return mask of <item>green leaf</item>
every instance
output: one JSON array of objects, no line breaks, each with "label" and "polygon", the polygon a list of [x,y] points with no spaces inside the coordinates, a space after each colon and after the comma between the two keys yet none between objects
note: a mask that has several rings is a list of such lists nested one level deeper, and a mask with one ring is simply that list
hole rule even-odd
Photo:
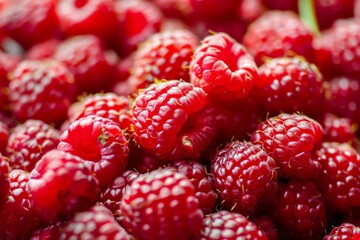
[{"label": "green leaf", "polygon": [[314,1],[315,0],[298,0],[298,4],[299,14],[302,20],[313,32],[313,33],[318,34],[320,33],[318,25],[318,23],[315,10]]}]

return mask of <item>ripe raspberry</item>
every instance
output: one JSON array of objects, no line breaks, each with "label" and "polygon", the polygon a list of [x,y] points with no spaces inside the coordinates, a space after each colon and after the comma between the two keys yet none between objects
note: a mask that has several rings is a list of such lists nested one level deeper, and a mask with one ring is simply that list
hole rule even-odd
[{"label": "ripe raspberry", "polygon": [[53,57],[67,66],[74,75],[79,94],[84,92],[91,93],[99,92],[108,90],[112,84],[112,75],[114,71],[114,67],[113,64],[106,53],[101,42],[97,37],[90,35],[83,35],[66,39],[66,40],[60,43],[55,52]]},{"label": "ripe raspberry", "polygon": [[330,112],[342,117],[348,118],[356,124],[360,125],[360,100],[359,96],[360,92],[360,82],[357,78],[347,77],[338,77],[330,81],[329,92],[329,96],[326,100],[326,109]]},{"label": "ripe raspberry", "polygon": [[199,124],[191,127],[191,121],[203,120],[207,118],[191,119],[199,111],[206,106],[207,102],[206,93],[201,89],[193,86],[192,84],[176,80],[169,81],[151,85],[140,94],[136,99],[132,107],[131,112],[133,116],[134,130],[134,137],[136,141],[143,148],[150,152],[155,156],[160,159],[168,161],[174,161],[178,159],[193,158],[199,157],[201,151],[205,149],[211,138],[214,134],[213,130],[210,126],[211,122]]},{"label": "ripe raspberry", "polygon": [[7,125],[5,123],[0,120],[0,154],[7,155],[6,153],[6,149],[8,145],[9,134],[9,129]]},{"label": "ripe raspberry", "polygon": [[9,172],[10,170],[9,165],[6,158],[0,154],[0,206],[2,206],[7,197],[10,185],[9,178]]},{"label": "ripe raspberry", "polygon": [[197,162],[193,161],[187,162],[183,160],[176,162],[169,167],[174,169],[178,172],[186,176],[190,180],[193,185],[195,189],[195,195],[199,202],[199,206],[201,210],[202,210],[204,214],[208,214],[212,212],[216,203],[217,195],[214,190],[214,185],[212,180],[206,170],[205,166]]},{"label": "ripe raspberry", "polygon": [[13,169],[17,168],[25,170],[30,172],[34,168],[36,163],[40,160],[43,155],[49,151],[55,149],[59,143],[60,135],[59,131],[47,124],[39,120],[28,120],[24,123],[19,125],[13,129],[8,142],[7,150],[9,158],[10,165]]},{"label": "ripe raspberry", "polygon": [[34,230],[39,226],[40,222],[39,218],[36,214],[33,208],[33,204],[31,200],[30,194],[27,188],[29,177],[29,173],[22,170],[12,170],[9,175],[10,187],[7,198],[4,204],[0,205],[0,239],[12,240],[21,239],[27,239]]},{"label": "ripe raspberry", "polygon": [[237,11],[242,0],[209,0],[205,1],[201,0],[188,0],[184,2],[189,2],[190,7],[191,11],[190,17],[196,20],[208,21],[212,21],[228,19],[232,19],[236,17]]},{"label": "ripe raspberry", "polygon": [[292,113],[296,112],[300,112],[306,115],[315,116],[320,116],[323,109],[324,101],[325,89],[321,73],[318,70],[315,65],[311,64],[304,59],[299,57],[285,57],[272,59],[264,63],[259,69],[259,79],[256,83],[256,88],[254,89],[254,93],[260,100],[264,104],[265,110],[271,113],[271,115],[276,115],[282,112]]},{"label": "ripe raspberry", "polygon": [[266,201],[265,199],[270,198],[274,195],[277,188],[277,173],[275,160],[259,147],[248,142],[233,141],[225,146],[224,148],[218,151],[212,162],[211,169],[211,173],[214,179],[214,185],[221,200],[221,205],[226,209],[230,209],[245,215],[254,215],[259,208],[259,201]]},{"label": "ripe raspberry", "polygon": [[52,60],[46,61],[25,60],[19,64],[11,75],[9,87],[9,96],[14,114],[19,121],[23,122],[29,119],[36,119],[41,120],[47,123],[52,123],[59,124],[65,120],[67,109],[75,97],[75,88],[73,76],[63,64]]},{"label": "ripe raspberry", "polygon": [[317,239],[325,232],[326,226],[326,211],[323,197],[317,187],[313,182],[300,180],[291,180],[287,183],[280,186],[278,197],[274,204],[273,212],[275,219],[279,221],[280,228],[291,236],[300,239]]},{"label": "ripe raspberry", "polygon": [[199,233],[201,228],[203,215],[199,207],[198,201],[195,195],[195,191],[194,187],[188,178],[181,174],[171,170],[157,170],[138,177],[127,190],[124,195],[120,205],[120,209],[123,213],[122,223],[127,231],[134,235],[135,238],[147,239],[189,239]]},{"label": "ripe raspberry", "polygon": [[33,232],[30,238],[30,240],[46,240],[59,239],[60,235],[60,230],[64,225],[64,223],[62,222],[56,222],[56,223],[49,225],[48,226],[39,228]]},{"label": "ripe raspberry", "polygon": [[279,234],[277,229],[275,226],[273,221],[269,216],[265,215],[261,215],[259,216],[249,220],[251,220],[251,222],[255,223],[259,230],[260,230],[266,235],[269,240],[278,240],[279,238]]},{"label": "ripe raspberry", "polygon": [[128,240],[133,239],[115,220],[111,212],[103,206],[99,205],[96,205],[86,211],[76,213],[74,217],[68,221],[62,229],[60,235],[59,240],[74,239],[99,239],[110,240],[114,239],[123,240]]},{"label": "ripe raspberry", "polygon": [[314,120],[303,115],[289,114],[284,113],[274,117],[270,118],[259,124],[257,130],[251,135],[251,142],[262,147],[276,162],[281,176],[288,178],[309,178],[316,177],[320,172],[320,167],[319,163],[311,158],[311,152],[316,144],[320,142],[322,135],[322,128],[320,124]]},{"label": "ripe raspberry", "polygon": [[53,54],[54,54],[56,49],[60,43],[61,42],[57,39],[49,39],[47,40],[42,42],[34,45],[29,49],[26,52],[26,59],[35,60],[41,60],[51,58]]},{"label": "ripe raspberry", "polygon": [[292,12],[288,11],[275,11],[269,11],[265,13],[251,24],[244,36],[243,43],[248,50],[254,57],[257,64],[261,65],[268,58],[284,57],[290,53],[295,53],[304,57],[311,62],[313,53],[312,45],[313,36],[311,32],[300,19],[299,16]]},{"label": "ripe raspberry", "polygon": [[113,37],[117,27],[117,20],[113,0],[60,0],[57,4],[56,11],[63,32],[68,36],[91,34],[105,40],[109,40]]},{"label": "ripe raspberry", "polygon": [[326,76],[353,76],[359,79],[360,75],[360,54],[357,50],[360,43],[360,24],[358,19],[340,19],[335,22],[332,27],[314,39],[313,45],[315,52],[315,62],[322,73]]},{"label": "ripe raspberry", "polygon": [[202,88],[205,92],[219,100],[225,100],[232,101],[235,99],[240,99],[247,96],[258,78],[257,68],[253,59],[243,46],[228,35],[224,33],[217,33],[204,38],[200,46],[195,51],[193,58],[190,64],[190,77],[193,84]]},{"label": "ripe raspberry", "polygon": [[260,230],[258,228],[255,224],[250,221],[244,216],[238,213],[234,213],[223,210],[208,215],[204,218],[203,223],[203,227],[199,239],[204,240],[218,240],[223,239],[234,240],[238,239],[251,240],[263,240],[268,239],[264,233]]},{"label": "ripe raspberry", "polygon": [[134,180],[138,178],[141,174],[135,171],[131,170],[127,170],[120,176],[115,179],[107,188],[102,191],[99,197],[99,202],[100,202],[112,212],[116,220],[121,221],[122,212],[120,210],[120,203],[125,192],[130,186]]},{"label": "ripe raspberry", "polygon": [[192,58],[195,49],[199,44],[197,37],[191,32],[187,30],[177,30],[175,31],[168,31],[152,35],[148,40],[143,43],[135,53],[130,79],[130,81],[135,82],[136,90],[145,88],[156,81],[164,79],[167,80],[177,79],[189,82],[190,80],[189,71],[188,67]]},{"label": "ripe raspberry", "polygon": [[347,223],[342,223],[340,226],[336,227],[334,227],[330,233],[324,237],[324,240],[329,240],[348,239],[356,240],[360,239],[360,227],[354,226],[353,224]]},{"label": "ripe raspberry", "polygon": [[78,119],[92,115],[95,115],[100,117],[107,118],[113,121],[119,125],[123,130],[129,129],[131,124],[131,118],[129,113],[130,111],[130,100],[126,97],[117,95],[113,93],[100,93],[87,97],[81,104],[80,111],[75,114],[77,116],[72,120],[78,120]]},{"label": "ripe raspberry", "polygon": [[164,19],[164,17],[160,9],[153,2],[140,0],[136,0],[132,1],[115,1],[115,9],[117,16],[118,21],[118,25],[117,34],[115,38],[116,42],[114,40],[114,48],[116,49],[120,56],[126,56],[128,55],[137,49],[138,45],[145,41],[152,35],[159,32]]},{"label": "ripe raspberry", "polygon": [[96,201],[99,191],[98,182],[87,167],[83,164],[83,160],[71,154],[57,150],[52,150],[45,154],[32,171],[29,177],[28,186],[34,208],[37,214],[44,220],[48,222],[70,218],[76,211],[84,211],[93,205]]},{"label": "ripe raspberry", "polygon": [[51,0],[14,0],[5,2],[4,8],[0,8],[0,13],[1,17],[0,22],[0,29],[4,31],[4,33],[22,45],[26,49],[35,44],[55,36],[59,34],[59,27],[57,18],[55,12],[55,1]]},{"label": "ripe raspberry", "polygon": [[107,186],[117,176],[123,172],[127,163],[129,150],[127,141],[123,134],[121,129],[118,124],[109,119],[104,118],[93,115],[91,115],[75,121],[71,123],[68,129],[62,133],[58,147],[58,149],[75,155],[83,159],[83,163],[94,173],[99,182],[100,187],[103,188]]},{"label": "ripe raspberry", "polygon": [[354,207],[360,207],[360,156],[358,152],[348,144],[330,143],[323,143],[321,147],[316,152],[317,159],[321,164],[323,169],[319,181],[319,185],[327,204],[327,208],[333,212],[337,212],[344,213]]}]

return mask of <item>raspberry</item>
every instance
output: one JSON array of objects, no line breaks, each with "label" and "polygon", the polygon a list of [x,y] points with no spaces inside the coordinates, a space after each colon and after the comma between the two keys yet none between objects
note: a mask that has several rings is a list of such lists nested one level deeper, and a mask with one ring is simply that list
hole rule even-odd
[{"label": "raspberry", "polygon": [[322,166],[323,170],[319,180],[319,186],[326,200],[327,208],[333,212],[339,212],[344,213],[350,210],[351,208],[360,206],[360,156],[358,152],[348,144],[330,143],[323,143],[321,147],[316,152],[317,159]]},{"label": "raspberry", "polygon": [[7,125],[3,122],[0,119],[0,154],[6,155],[6,149],[8,145],[9,133],[9,129]]},{"label": "raspberry", "polygon": [[122,223],[127,231],[134,235],[135,238],[148,239],[188,239],[194,236],[200,232],[203,215],[199,207],[198,201],[195,195],[195,190],[190,180],[182,174],[169,170],[156,170],[137,178],[126,191],[120,204],[120,209],[123,213]]},{"label": "raspberry", "polygon": [[12,1],[6,1],[4,8],[0,9],[0,15],[2,16],[0,20],[0,27],[4,32],[8,36],[20,43],[26,49],[35,44],[55,36],[59,34],[59,27],[57,18],[55,12],[55,1],[51,0],[16,0]]},{"label": "raspberry", "polygon": [[330,233],[324,237],[324,240],[330,240],[347,239],[351,239],[356,240],[360,239],[360,228],[349,223],[342,223],[340,226],[334,227]]},{"label": "raspberry", "polygon": [[316,144],[320,142],[322,135],[322,128],[320,124],[314,120],[303,115],[289,114],[284,113],[277,116],[270,118],[259,124],[257,130],[251,135],[251,142],[262,147],[276,162],[281,176],[288,178],[309,178],[316,177],[319,172],[320,174],[320,167],[319,163],[311,158],[311,152]]},{"label": "raspberry", "polygon": [[65,225],[61,230],[59,240],[74,239],[109,239],[129,240],[133,238],[115,221],[113,216],[110,211],[103,206],[99,205],[96,205],[86,211],[76,213],[74,217],[68,221]]},{"label": "raspberry", "polygon": [[326,224],[326,211],[323,197],[315,184],[309,181],[291,180],[280,187],[277,200],[275,201],[273,210],[275,218],[279,221],[280,227],[283,230],[291,236],[300,239],[317,239],[325,232]]},{"label": "raspberry", "polygon": [[273,221],[269,216],[265,215],[261,215],[257,217],[252,219],[251,218],[251,222],[255,223],[258,228],[266,235],[269,240],[275,240],[279,239],[279,236],[277,228],[275,226]]},{"label": "raspberry", "polygon": [[56,10],[57,15],[59,19],[61,27],[64,33],[68,36],[91,34],[105,40],[109,40],[113,37],[117,27],[117,20],[113,0],[60,0],[57,5]]},{"label": "raspberry", "polygon": [[190,74],[191,82],[196,86],[200,87],[211,96],[219,100],[225,100],[232,101],[235,99],[240,99],[247,96],[257,80],[258,76],[256,64],[243,46],[228,35],[224,33],[216,33],[203,39],[201,45],[196,49],[192,60],[190,64]]},{"label": "raspberry", "polygon": [[55,129],[51,126],[39,120],[28,120],[24,123],[19,125],[13,129],[8,142],[7,150],[10,162],[10,166],[13,168],[23,169],[30,172],[45,153],[56,148],[59,142],[60,137],[60,133]]},{"label": "raspberry", "polygon": [[0,154],[0,206],[3,204],[7,197],[10,185],[9,178],[9,174],[10,170],[9,165],[6,158]]},{"label": "raspberry", "polygon": [[60,235],[60,230],[64,225],[64,223],[62,222],[57,222],[55,223],[45,227],[39,228],[33,232],[30,238],[30,240],[44,240],[59,239]]},{"label": "raspberry", "polygon": [[226,209],[230,209],[245,215],[254,215],[259,208],[258,204],[261,198],[265,198],[260,201],[262,201],[275,194],[277,187],[277,173],[275,160],[259,147],[248,142],[233,141],[225,146],[224,148],[218,151],[212,162],[211,169],[211,173],[214,179],[214,185],[221,200],[221,205]]},{"label": "raspberry", "polygon": [[54,54],[56,49],[60,43],[60,41],[56,39],[50,39],[34,45],[29,49],[27,50],[26,55],[26,59],[35,60],[41,60],[51,58],[53,54]]},{"label": "raspberry", "polygon": [[214,188],[213,182],[206,170],[205,166],[197,162],[193,161],[187,162],[183,160],[182,161],[178,161],[171,165],[170,168],[174,168],[178,172],[186,176],[191,182],[195,188],[195,195],[199,202],[199,206],[204,214],[208,214],[212,212],[216,203],[217,198],[217,194],[215,193]]},{"label": "raspberry", "polygon": [[112,75],[115,67],[107,55],[101,42],[97,37],[90,35],[82,35],[67,39],[59,44],[53,56],[57,60],[63,63],[74,75],[79,94],[84,92],[89,93],[94,93],[108,90],[112,84]]},{"label": "raspberry", "polygon": [[291,113],[300,112],[309,116],[319,116],[323,109],[325,90],[321,73],[318,70],[315,65],[311,64],[304,59],[299,57],[286,57],[280,58],[271,59],[262,65],[259,69],[259,81],[256,82],[256,87],[254,90],[254,94],[260,98],[264,105],[266,111],[270,112],[273,116],[283,112]]},{"label": "raspberry", "polygon": [[135,53],[133,63],[130,81],[135,82],[136,89],[140,89],[145,88],[156,81],[164,79],[167,80],[177,79],[189,82],[190,80],[189,71],[188,67],[192,58],[195,48],[200,44],[197,38],[194,34],[187,30],[178,30],[174,31],[167,31],[152,35],[148,40],[143,43]]},{"label": "raspberry", "polygon": [[168,163],[164,162],[151,155],[148,154],[143,148],[139,148],[139,147],[134,141],[130,140],[129,143],[130,154],[129,157],[127,169],[134,170],[137,172],[142,173],[146,173],[155,170],[164,166]]},{"label": "raspberry", "polygon": [[194,128],[190,128],[188,123],[193,115],[206,106],[207,102],[206,94],[203,90],[188,83],[176,80],[169,81],[151,85],[146,89],[136,98],[131,110],[133,116],[134,130],[134,137],[137,143],[143,148],[150,152],[159,159],[170,161],[174,161],[178,159],[190,157],[198,157],[201,151],[205,149],[204,145],[210,140],[208,136],[213,134],[212,128],[207,128],[207,124],[201,124]]},{"label": "raspberry", "polygon": [[71,123],[67,130],[61,135],[58,149],[75,155],[83,159],[83,163],[94,173],[99,182],[100,187],[103,188],[107,186],[113,179],[124,171],[128,158],[129,150],[127,141],[123,134],[121,129],[118,124],[109,119],[104,118],[93,115],[91,115],[75,121]]},{"label": "raspberry", "polygon": [[251,23],[247,31],[244,36],[243,44],[254,57],[256,63],[260,65],[265,62],[266,58],[274,58],[283,57],[291,53],[295,53],[304,57],[311,62],[313,53],[312,45],[313,36],[310,31],[295,13],[288,11],[275,11],[269,11],[265,13],[255,21]]},{"label": "raspberry", "polygon": [[360,25],[358,19],[340,19],[335,22],[331,28],[321,34],[321,35],[314,39],[313,45],[315,52],[315,62],[322,73],[326,76],[352,76],[358,78],[360,77],[360,55],[357,50],[360,43]]},{"label": "raspberry", "polygon": [[33,205],[30,194],[27,188],[29,177],[29,173],[22,170],[13,170],[9,173],[10,187],[7,198],[5,203],[0,206],[0,239],[7,239],[11,240],[20,239],[27,239],[34,230],[39,226],[40,222],[39,218],[33,209]]},{"label": "raspberry", "polygon": [[57,150],[52,150],[44,155],[31,172],[28,183],[28,187],[34,208],[36,212],[43,220],[48,222],[70,218],[76,211],[83,211],[92,206],[95,202],[99,193],[98,182],[87,167],[83,164],[83,160],[71,154]]},{"label": "raspberry", "polygon": [[218,240],[223,239],[234,240],[239,239],[250,240],[263,240],[268,239],[262,231],[258,229],[256,225],[250,221],[244,216],[238,213],[234,213],[223,210],[210,214],[205,217],[203,221],[203,227],[201,233],[200,239],[205,240]]},{"label": "raspberry", "polygon": [[19,64],[11,75],[9,87],[9,96],[14,114],[19,121],[23,122],[29,119],[36,119],[44,121],[46,123],[50,123],[61,124],[66,118],[67,109],[75,97],[75,88],[73,76],[64,65],[56,61],[51,60],[45,61],[25,60]]},{"label": "raspberry", "polygon": [[141,174],[132,170],[127,170],[120,176],[115,179],[107,188],[102,191],[99,197],[99,201],[112,212],[115,218],[120,222],[121,220],[122,213],[120,210],[120,203],[125,192],[130,186],[134,180],[140,176]]},{"label": "raspberry", "polygon": [[154,34],[160,31],[161,25],[164,19],[163,15],[159,7],[150,1],[136,0],[134,1],[115,1],[115,10],[117,15],[118,23],[118,29],[117,34],[115,39],[117,39],[116,43],[114,42],[115,48],[120,56],[126,56],[136,50],[139,44],[140,44],[146,40]]},{"label": "raspberry", "polygon": [[94,115],[110,119],[119,125],[123,129],[129,129],[131,124],[131,118],[129,113],[130,109],[130,103],[129,99],[123,96],[119,96],[113,93],[97,93],[97,94],[87,97],[83,102],[80,110],[74,120],[77,120],[83,117],[88,117],[86,116]]},{"label": "raspberry", "polygon": [[189,4],[192,11],[190,17],[204,21],[214,21],[218,20],[231,19],[235,17],[240,4],[243,1],[239,0],[209,0],[205,1],[199,0],[187,0]]}]

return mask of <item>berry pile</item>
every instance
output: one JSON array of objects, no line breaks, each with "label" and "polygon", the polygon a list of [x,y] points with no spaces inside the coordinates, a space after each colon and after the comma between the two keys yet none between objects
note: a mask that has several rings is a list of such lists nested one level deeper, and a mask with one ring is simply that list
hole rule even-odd
[{"label": "berry pile", "polygon": [[360,50],[360,0],[80,0],[0,0],[0,240],[78,239],[83,240],[104,239],[113,240],[222,240],[345,239],[360,240]]}]

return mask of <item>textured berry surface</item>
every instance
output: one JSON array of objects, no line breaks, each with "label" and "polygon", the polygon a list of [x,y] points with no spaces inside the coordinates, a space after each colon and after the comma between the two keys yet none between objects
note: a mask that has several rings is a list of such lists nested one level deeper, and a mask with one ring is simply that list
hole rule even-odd
[{"label": "textured berry surface", "polygon": [[255,223],[258,228],[266,235],[269,240],[275,240],[279,239],[279,235],[278,230],[270,216],[265,215],[261,215],[251,219],[252,222]]},{"label": "textured berry surface", "polygon": [[60,135],[59,131],[55,129],[51,126],[39,120],[28,120],[24,123],[19,125],[12,129],[11,136],[10,134],[7,147],[7,151],[9,158],[10,166],[13,168],[23,169],[30,172],[45,153],[56,148],[58,144],[60,139]]},{"label": "textured berry surface", "polygon": [[28,187],[35,212],[45,221],[49,222],[59,220],[70,218],[75,212],[85,210],[92,206],[95,202],[99,191],[98,182],[87,167],[84,165],[83,160],[71,154],[57,150],[52,150],[45,154],[32,171],[29,178]]},{"label": "textured berry surface", "polygon": [[232,210],[247,215],[254,214],[257,205],[261,198],[263,202],[267,198],[271,197],[275,193],[277,186],[277,175],[276,164],[273,158],[268,155],[262,148],[249,142],[245,142],[233,141],[225,146],[224,148],[218,151],[212,162],[211,169],[211,173],[214,179],[214,185],[221,200],[221,206],[229,210]]},{"label": "textured berry surface", "polygon": [[223,210],[210,214],[204,217],[203,224],[203,228],[200,235],[199,240],[218,240],[223,239],[234,240],[238,239],[251,240],[263,240],[268,239],[262,231],[258,229],[256,225],[250,221],[244,216],[242,214],[230,212]]},{"label": "textured berry surface", "polygon": [[291,113],[298,112],[309,115],[319,115],[323,109],[325,89],[321,73],[317,70],[316,66],[299,57],[285,57],[283,58],[276,58],[266,61],[259,69],[259,79],[256,83],[256,87],[254,90],[254,94],[259,97],[264,105],[266,111],[270,112],[273,116],[283,112]]},{"label": "textured berry surface", "polygon": [[64,225],[64,223],[62,222],[56,222],[56,223],[49,225],[45,227],[41,227],[35,230],[31,235],[30,240],[44,240],[59,239],[60,235],[60,230]]},{"label": "textured berry surface", "polygon": [[[202,149],[197,148],[202,147],[202,143],[198,141],[192,143],[191,138],[203,129],[186,129],[186,123],[192,114],[196,113],[206,106],[207,101],[206,94],[203,90],[188,83],[176,80],[172,80],[165,82],[152,85],[141,93],[135,101],[132,107],[131,112],[133,116],[134,128],[134,137],[137,143],[160,159],[166,159],[169,161],[186,157],[197,156]],[[206,141],[207,135],[205,134],[204,138],[199,140]]]},{"label": "textured berry surface", "polygon": [[108,209],[100,205],[96,205],[86,211],[76,213],[74,217],[68,221],[65,225],[60,231],[60,235],[59,240],[76,239],[99,239],[110,240],[115,239],[124,240],[128,240],[133,239],[115,220],[112,214]]},{"label": "textured berry surface", "polygon": [[254,57],[257,64],[265,63],[267,58],[272,58],[283,57],[289,54],[295,53],[304,57],[308,60],[312,60],[312,56],[313,52],[312,45],[313,36],[311,32],[295,13],[288,11],[270,11],[265,13],[251,24],[244,36],[243,43],[248,50]]},{"label": "textured berry surface", "polygon": [[63,132],[60,138],[60,142],[57,149],[67,152],[82,158],[83,163],[93,172],[98,180],[101,187],[105,187],[119,174],[123,172],[127,163],[129,151],[128,143],[122,132],[122,131],[118,124],[109,119],[92,115],[82,118],[71,123],[67,130]]},{"label": "textured berry surface", "polygon": [[275,161],[281,175],[288,178],[309,178],[314,177],[319,173],[320,169],[319,163],[311,158],[311,152],[316,144],[320,142],[322,135],[322,128],[320,124],[314,120],[303,115],[289,114],[284,113],[277,116],[270,118],[259,124],[257,130],[252,134],[251,139],[253,143],[262,147]]},{"label": "textured berry surface", "polygon": [[124,195],[120,205],[120,209],[123,213],[123,218],[122,222],[126,230],[136,238],[147,239],[188,239],[199,233],[201,229],[203,214],[199,207],[198,201],[195,195],[195,190],[193,184],[182,174],[169,170],[158,170],[142,175],[134,181]]},{"label": "textured berry surface", "polygon": [[221,33],[216,33],[203,39],[200,46],[196,49],[192,60],[190,64],[190,73],[191,81],[194,85],[202,88],[207,93],[213,95],[220,100],[229,99],[229,101],[243,98],[247,96],[257,80],[258,76],[256,64],[251,56],[243,46],[227,34]]},{"label": "textured berry surface", "polygon": [[63,64],[53,60],[46,61],[26,60],[20,63],[11,74],[9,88],[9,96],[13,113],[19,121],[23,122],[29,119],[36,119],[41,120],[47,123],[54,123],[58,124],[65,120],[67,110],[72,101],[74,101],[76,88],[73,76]]},{"label": "textured berry surface", "polygon": [[345,212],[354,207],[360,207],[360,155],[355,149],[348,144],[330,143],[323,143],[321,147],[316,152],[317,159],[321,164],[323,169],[319,181],[320,188],[325,198],[329,210],[337,212]]},{"label": "textured berry surface", "polygon": [[0,154],[0,206],[3,204],[7,197],[10,185],[9,176],[10,168],[6,158]]},{"label": "textured berry surface", "polygon": [[325,231],[326,225],[326,211],[323,197],[315,184],[310,181],[304,181],[292,180],[284,185],[280,186],[278,197],[274,204],[273,210],[274,214],[274,219],[279,222],[280,228],[291,236],[297,239],[319,239]]},{"label": "textured berry surface", "polygon": [[335,227],[334,227],[330,233],[324,237],[324,240],[328,240],[347,239],[351,239],[355,240],[360,239],[360,229],[359,227],[349,223],[344,223],[339,226]]}]

